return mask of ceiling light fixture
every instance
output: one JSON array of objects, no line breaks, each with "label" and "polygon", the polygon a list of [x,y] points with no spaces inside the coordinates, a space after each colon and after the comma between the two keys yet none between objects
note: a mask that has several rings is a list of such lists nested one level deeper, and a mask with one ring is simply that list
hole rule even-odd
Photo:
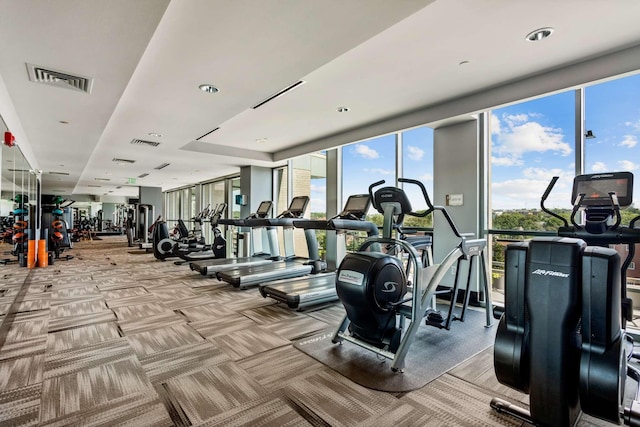
[{"label": "ceiling light fixture", "polygon": [[160,138],[163,136],[162,134],[153,132],[148,133],[149,136]]},{"label": "ceiling light fixture", "polygon": [[257,140],[256,138],[256,143],[266,143],[268,140],[268,138],[258,138]]},{"label": "ceiling light fixture", "polygon": [[337,111],[341,113],[350,111],[351,110],[347,107],[339,107],[338,106]]},{"label": "ceiling light fixture", "polygon": [[547,38],[553,33],[554,29],[550,27],[544,27],[546,28],[541,28],[533,31],[528,34],[527,33],[526,40],[534,42],[536,41],[540,41],[546,38]]},{"label": "ceiling light fixture", "polygon": [[211,84],[201,84],[200,86],[199,84],[199,89],[204,92],[209,93],[215,93],[219,92],[219,89],[215,86]]}]

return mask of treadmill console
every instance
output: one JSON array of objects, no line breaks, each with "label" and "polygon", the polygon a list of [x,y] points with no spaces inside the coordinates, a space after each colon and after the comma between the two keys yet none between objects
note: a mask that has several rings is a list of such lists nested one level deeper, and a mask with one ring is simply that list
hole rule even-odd
[{"label": "treadmill console", "polygon": [[572,202],[575,202],[584,193],[584,198],[580,201],[581,206],[611,206],[611,199],[608,192],[614,192],[617,196],[619,207],[624,208],[632,204],[633,184],[633,174],[629,172],[615,172],[611,173],[604,173],[575,176],[572,195]]},{"label": "treadmill console", "polygon": [[311,199],[307,196],[295,196],[292,200],[288,209],[284,214],[284,217],[295,218],[300,218],[303,216],[308,204]]},{"label": "treadmill console", "polygon": [[369,209],[371,204],[371,200],[368,194],[360,194],[356,195],[351,195],[348,199],[345,206],[344,210],[339,214],[339,218],[344,219],[364,220],[365,217]]},{"label": "treadmill console", "polygon": [[261,202],[256,212],[255,213],[255,217],[258,218],[264,218],[268,217],[272,207],[272,202],[270,201],[264,201],[262,202]]}]

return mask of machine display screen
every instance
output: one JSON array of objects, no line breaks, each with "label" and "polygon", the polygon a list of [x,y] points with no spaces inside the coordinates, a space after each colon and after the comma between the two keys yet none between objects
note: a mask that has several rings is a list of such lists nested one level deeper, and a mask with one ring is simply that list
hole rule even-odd
[{"label": "machine display screen", "polygon": [[346,205],[344,209],[343,214],[351,214],[360,217],[364,216],[368,210],[370,206],[370,198],[368,194],[362,194],[360,195],[353,195],[348,198]]},{"label": "machine display screen", "polygon": [[611,204],[611,200],[609,196],[609,192],[615,192],[617,196],[620,207],[624,207],[628,206],[632,203],[633,185],[633,174],[629,172],[616,172],[609,173],[582,175],[578,176],[574,179],[574,183],[572,197],[572,203],[574,203],[580,194],[586,194],[581,205],[592,206],[606,206]]},{"label": "machine display screen", "polygon": [[289,208],[289,212],[302,213],[305,211],[309,198],[303,196],[299,197],[294,197]]},{"label": "machine display screen", "polygon": [[256,215],[259,216],[264,216],[268,215],[269,211],[271,210],[272,202],[268,201],[263,201],[259,206],[257,212],[256,210]]}]

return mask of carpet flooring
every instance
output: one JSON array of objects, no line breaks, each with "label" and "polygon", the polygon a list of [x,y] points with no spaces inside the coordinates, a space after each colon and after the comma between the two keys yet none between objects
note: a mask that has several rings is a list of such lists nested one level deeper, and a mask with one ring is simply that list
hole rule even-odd
[{"label": "carpet flooring", "polygon": [[[523,423],[491,411],[489,403],[493,395],[526,406],[527,397],[499,384],[493,374],[491,347],[477,354],[466,353],[455,367],[439,374],[427,384],[409,392],[383,392],[361,386],[294,347],[295,343],[334,329],[345,311],[338,303],[315,311],[296,312],[260,296],[257,289],[242,291],[190,271],[189,267],[156,261],[150,253],[131,252],[123,236],[104,236],[102,240],[79,242],[71,252],[73,259],[30,270],[12,264],[0,267],[0,426],[461,426],[519,426]],[[609,425],[585,416],[579,425]]]}]

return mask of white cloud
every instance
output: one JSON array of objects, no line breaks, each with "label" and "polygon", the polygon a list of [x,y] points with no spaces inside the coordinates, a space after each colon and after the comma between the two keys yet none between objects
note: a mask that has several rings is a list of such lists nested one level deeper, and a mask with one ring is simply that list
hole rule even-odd
[{"label": "white cloud", "polygon": [[517,124],[523,123],[527,122],[527,121],[529,117],[527,114],[517,114],[515,115],[505,115],[504,118],[510,126],[511,127]]},{"label": "white cloud", "polygon": [[510,127],[508,132],[503,132],[498,138],[496,152],[501,155],[510,155],[520,157],[527,152],[549,152],[547,151],[559,152],[561,155],[566,156],[572,153],[572,149],[567,143],[563,141],[564,136],[561,129],[554,128],[543,126],[539,123],[535,122],[528,122],[517,126]]},{"label": "white cloud", "polygon": [[409,159],[417,161],[422,160],[423,157],[425,152],[421,149],[419,147],[413,146],[409,146],[407,147],[408,155]]},{"label": "white cloud", "polygon": [[322,193],[322,194],[326,193],[326,185],[321,185],[311,184],[310,188],[311,192],[315,192]]},{"label": "white cloud", "polygon": [[622,170],[627,171],[633,171],[638,169],[639,165],[635,163],[628,160],[622,160],[617,162],[620,166]]},{"label": "white cloud", "polygon": [[499,120],[498,116],[492,113],[490,117],[490,127],[491,133],[496,135],[500,135],[502,131],[500,119]]},{"label": "white cloud", "polygon": [[521,165],[522,161],[516,158],[512,157],[496,157],[492,156],[491,159],[492,166],[508,166]]},{"label": "white cloud", "polygon": [[633,122],[629,121],[625,122],[625,125],[629,127],[631,127],[636,131],[640,132],[640,120]]},{"label": "white cloud", "polygon": [[553,176],[559,176],[559,179],[545,204],[548,207],[562,207],[566,208],[570,207],[570,201],[573,178],[573,172],[559,169],[527,168],[523,170],[523,177],[515,179],[492,183],[492,201],[493,209],[539,208],[541,197],[549,184]]},{"label": "white cloud", "polygon": [[365,168],[364,171],[365,172],[383,175],[391,175],[395,173],[395,171],[393,170],[388,170],[380,168],[370,168],[372,169]]},{"label": "white cloud", "polygon": [[357,144],[355,147],[355,153],[360,156],[367,159],[374,159],[379,158],[379,153],[375,150],[363,144]]},{"label": "white cloud", "polygon": [[632,148],[637,145],[638,141],[636,136],[632,135],[625,135],[623,140],[619,145],[624,147],[631,148]]},{"label": "white cloud", "polygon": [[419,179],[421,181],[425,182],[429,182],[433,181],[433,175],[428,173],[425,174],[420,176]]},{"label": "white cloud", "polygon": [[591,168],[592,172],[603,172],[608,170],[608,168],[604,162],[595,162],[592,166]]}]

